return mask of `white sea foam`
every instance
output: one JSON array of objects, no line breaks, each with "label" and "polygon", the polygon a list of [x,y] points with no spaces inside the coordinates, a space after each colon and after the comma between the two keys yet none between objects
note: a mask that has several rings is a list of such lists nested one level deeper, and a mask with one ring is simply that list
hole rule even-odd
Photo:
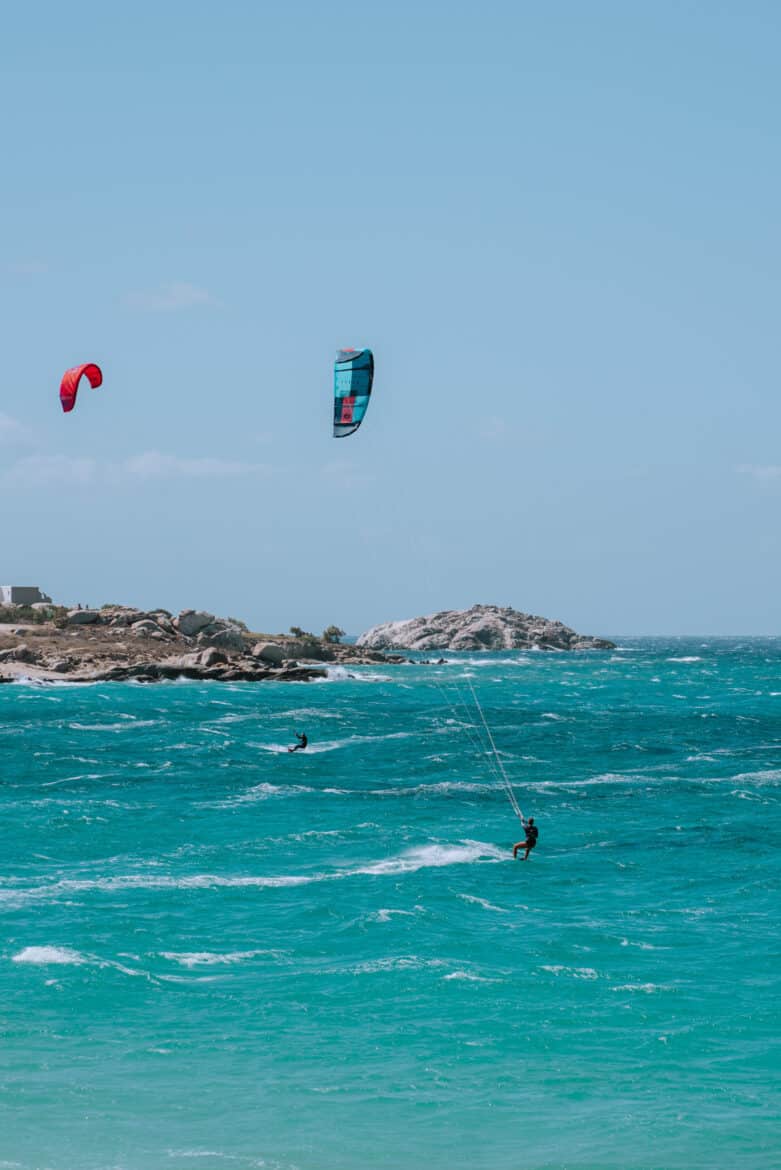
[{"label": "white sea foam", "polygon": [[398,855],[327,873],[268,875],[237,875],[229,876],[207,873],[178,875],[159,873],[133,873],[93,879],[63,879],[50,885],[18,889],[0,889],[0,902],[19,905],[32,901],[50,900],[93,891],[109,894],[131,890],[180,890],[234,888],[283,888],[361,876],[395,876],[423,869],[478,863],[494,863],[507,859],[508,853],[491,844],[466,840],[456,845],[431,844],[410,849]]},{"label": "white sea foam", "polygon": [[198,966],[229,965],[242,962],[260,956],[280,957],[281,952],[270,950],[259,950],[255,950],[218,953],[205,951],[201,952],[161,952],[161,957],[190,969]]},{"label": "white sea foam", "polygon": [[573,978],[592,981],[599,978],[597,971],[589,967],[571,967],[564,965],[542,965],[541,969],[555,975],[565,975]]},{"label": "white sea foam", "polygon": [[344,715],[338,712],[329,711],[318,707],[298,707],[278,712],[270,713],[268,717],[277,720],[285,719],[292,720],[296,720],[304,718],[311,718],[331,720],[344,721]]},{"label": "white sea foam", "polygon": [[774,785],[781,782],[781,770],[775,769],[744,773],[737,774],[728,778],[731,782],[741,782],[752,781],[761,785]]},{"label": "white sea foam", "polygon": [[487,977],[481,976],[465,971],[456,971],[443,976],[444,981],[463,981],[487,983],[492,983],[497,981]]},{"label": "white sea foam", "polygon": [[96,780],[107,779],[114,773],[84,773],[42,783],[41,787],[59,786],[66,783],[87,780]]},{"label": "white sea foam", "polygon": [[472,895],[461,893],[457,896],[467,902],[479,905],[485,909],[501,913],[508,913],[509,911],[504,908],[494,905],[485,899]]},{"label": "white sea foam", "polygon": [[330,666],[326,668],[326,677],[316,679],[317,682],[339,682],[348,680],[362,682],[388,682],[393,681],[390,676],[373,671],[362,671],[358,674],[348,670],[343,666]]},{"label": "white sea foam", "polygon": [[312,793],[315,789],[302,785],[275,785],[268,782],[262,782],[241,793],[235,795],[225,800],[217,802],[206,802],[202,807],[219,808],[228,808],[238,804],[253,803],[270,799],[297,796],[303,793]]},{"label": "white sea foam", "polygon": [[415,917],[415,911],[399,909],[387,909],[383,908],[369,915],[369,920],[384,923],[391,921],[393,916],[406,916]]},{"label": "white sea foam", "polygon": [[669,662],[688,663],[699,662],[703,660],[698,656],[679,656],[675,657],[669,657],[665,660]]},{"label": "white sea foam", "polygon": [[405,797],[428,794],[447,794],[452,792],[479,793],[504,788],[503,782],[490,780],[482,783],[463,781],[442,781],[431,784],[423,784],[410,787],[396,785],[381,789],[370,789],[368,794],[379,796]]},{"label": "white sea foam", "polygon": [[28,946],[12,957],[12,962],[40,965],[80,965],[88,962],[87,958],[79,952],[67,947],[47,946]]},{"label": "white sea foam", "polygon": [[111,723],[84,724],[77,722],[68,723],[68,727],[75,730],[98,731],[125,731],[130,730],[134,731],[140,728],[159,725],[162,721],[158,719],[146,720],[135,719],[135,717],[128,717],[127,720]]},{"label": "white sea foam", "polygon": [[298,833],[290,834],[284,839],[296,842],[304,842],[310,840],[316,840],[337,837],[341,838],[345,835],[345,831],[336,829],[334,830],[308,830]]},{"label": "white sea foam", "polygon": [[439,959],[423,959],[414,955],[409,956],[391,956],[362,962],[351,968],[349,973],[356,975],[370,974],[400,970],[435,968],[440,968],[445,965],[445,960]]},{"label": "white sea foam", "polygon": [[621,985],[611,986],[610,991],[620,991],[639,992],[647,994],[652,994],[658,991],[662,991],[667,989],[662,985],[650,983],[634,984],[630,983]]},{"label": "white sea foam", "polygon": [[494,862],[505,860],[509,854],[493,845],[471,841],[465,841],[457,845],[432,844],[413,848],[395,857],[388,858],[347,871],[353,875],[375,875],[398,874],[413,872],[423,868],[437,868],[457,864],[466,864],[478,862]]}]

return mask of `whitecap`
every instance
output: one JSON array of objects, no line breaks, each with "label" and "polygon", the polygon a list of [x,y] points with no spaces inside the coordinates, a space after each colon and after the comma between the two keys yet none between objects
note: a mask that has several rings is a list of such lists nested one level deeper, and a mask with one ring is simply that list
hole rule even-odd
[{"label": "whitecap", "polygon": [[504,908],[496,906],[485,899],[472,895],[461,893],[457,897],[467,902],[479,905],[485,909],[502,913],[510,912]]},{"label": "whitecap", "polygon": [[77,722],[72,722],[67,725],[70,729],[78,730],[99,731],[114,731],[137,730],[138,728],[158,725],[162,721],[158,719],[148,720],[138,720],[129,715],[124,722],[89,724],[84,724]]},{"label": "whitecap", "polygon": [[415,911],[404,910],[400,909],[388,909],[382,908],[368,916],[370,921],[375,921],[379,923],[386,923],[392,920],[392,916],[415,916]]},{"label": "whitecap", "polygon": [[269,956],[276,958],[280,956],[282,952],[258,949],[254,950],[220,953],[204,951],[200,952],[161,952],[161,957],[169,961],[175,962],[190,969],[197,966],[230,965],[260,956]]},{"label": "whitecap", "polygon": [[655,984],[649,983],[636,984],[628,983],[630,984],[617,985],[610,988],[611,991],[618,991],[641,992],[647,994],[651,994],[658,991],[662,991],[667,989],[662,985]]},{"label": "whitecap", "polygon": [[559,975],[566,975],[574,978],[592,981],[599,978],[597,971],[589,967],[578,967],[576,968],[563,965],[542,965],[541,969],[552,974]]},{"label": "whitecap", "polygon": [[88,961],[84,955],[68,947],[46,946],[28,946],[12,957],[12,962],[42,965],[81,965]]},{"label": "whitecap", "polygon": [[350,875],[381,875],[414,872],[422,868],[438,868],[453,865],[481,862],[495,862],[506,859],[508,853],[492,845],[471,841],[464,841],[458,845],[432,844],[413,848],[397,856],[385,859],[347,871]]},{"label": "whitecap", "polygon": [[450,980],[490,983],[496,982],[496,980],[464,971],[456,971],[443,976],[444,981],[452,981]]},{"label": "whitecap", "polygon": [[50,885],[23,889],[0,889],[0,901],[19,905],[33,901],[55,899],[61,896],[97,891],[109,894],[119,891],[138,890],[179,890],[235,888],[283,888],[360,876],[396,876],[426,868],[478,863],[496,863],[506,859],[509,854],[493,845],[466,840],[457,845],[432,844],[413,848],[399,855],[329,873],[229,876],[206,873],[181,875],[140,873],[93,879],[63,879]]},{"label": "whitecap", "polygon": [[297,796],[303,793],[310,793],[316,791],[313,788],[301,785],[275,785],[268,782],[263,782],[226,800],[218,802],[206,802],[201,807],[218,808],[229,808],[237,804],[252,803],[278,797],[286,797]]},{"label": "whitecap", "polygon": [[438,968],[446,965],[443,959],[424,959],[413,955],[411,956],[392,956],[371,960],[367,960],[352,967],[349,973],[356,975],[371,974],[391,971],[417,969]]},{"label": "whitecap", "polygon": [[346,680],[364,682],[389,682],[393,681],[391,677],[374,671],[363,671],[360,673],[354,673],[341,666],[326,667],[326,677],[314,680],[320,682],[338,682]]}]

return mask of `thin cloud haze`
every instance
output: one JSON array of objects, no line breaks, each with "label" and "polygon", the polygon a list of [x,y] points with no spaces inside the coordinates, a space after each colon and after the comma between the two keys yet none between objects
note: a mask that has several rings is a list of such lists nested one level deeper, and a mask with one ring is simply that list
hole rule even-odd
[{"label": "thin cloud haze", "polygon": [[31,487],[56,484],[73,485],[85,485],[99,481],[116,483],[125,480],[232,478],[257,475],[266,476],[271,475],[271,468],[265,464],[228,460],[215,457],[182,457],[150,450],[117,462],[58,454],[36,454],[19,459],[2,474],[6,483]]},{"label": "thin cloud haze", "polygon": [[16,419],[0,411],[0,444],[7,445],[29,442],[31,437],[30,433],[26,427]]},{"label": "thin cloud haze", "polygon": [[264,464],[227,460],[212,457],[186,458],[150,451],[130,458],[121,466],[129,474],[143,478],[180,477],[229,477],[270,473],[269,467]]},{"label": "thin cloud haze", "polygon": [[767,481],[781,478],[781,465],[758,465],[748,464],[738,466],[736,469],[738,473],[749,476],[760,481]]},{"label": "thin cloud haze", "polygon": [[133,309],[149,312],[168,312],[187,309],[198,306],[216,305],[218,301],[205,289],[189,282],[171,282],[157,290],[131,293],[127,298],[128,305]]}]

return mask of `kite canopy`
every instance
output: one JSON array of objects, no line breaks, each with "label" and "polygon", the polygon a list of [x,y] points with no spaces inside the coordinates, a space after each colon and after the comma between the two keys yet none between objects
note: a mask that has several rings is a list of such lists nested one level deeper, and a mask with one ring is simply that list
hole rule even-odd
[{"label": "kite canopy", "polygon": [[355,432],[360,425],[366,412],[371,394],[374,372],[374,359],[371,349],[348,349],[338,350],[334,370],[334,437],[345,437]]},{"label": "kite canopy", "polygon": [[63,376],[60,389],[60,399],[64,413],[72,411],[75,405],[79,383],[82,377],[86,377],[93,389],[99,387],[103,380],[100,368],[96,364],[88,363],[67,370]]}]

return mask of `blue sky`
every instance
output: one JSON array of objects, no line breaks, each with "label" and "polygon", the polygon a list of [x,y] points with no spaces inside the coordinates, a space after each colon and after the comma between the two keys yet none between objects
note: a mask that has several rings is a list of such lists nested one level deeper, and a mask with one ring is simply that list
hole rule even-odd
[{"label": "blue sky", "polygon": [[[4,345],[0,404],[3,582],[38,583],[62,601],[205,607],[270,630],[338,623],[354,633],[378,621],[491,601],[560,618],[586,632],[779,633],[781,421],[778,345],[781,84],[776,61],[781,15],[774,3],[408,4],[179,4],[163,5],[39,4],[5,12],[0,77],[4,169],[0,277]],[[331,439],[332,356],[340,345],[372,345],[377,361],[375,395],[362,431],[348,440]],[[86,360],[102,364],[105,387],[82,390],[74,413],[62,415],[56,394],[63,369]]]}]

